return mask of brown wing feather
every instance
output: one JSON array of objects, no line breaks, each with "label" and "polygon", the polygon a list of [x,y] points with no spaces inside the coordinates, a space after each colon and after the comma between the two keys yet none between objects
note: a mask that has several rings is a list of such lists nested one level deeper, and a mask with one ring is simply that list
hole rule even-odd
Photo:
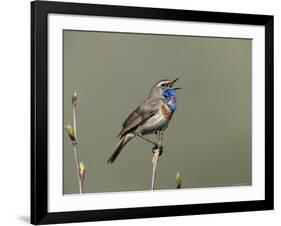
[{"label": "brown wing feather", "polygon": [[118,136],[122,136],[121,137],[125,134],[130,130],[133,128],[134,128],[140,124],[141,124],[142,120],[142,116],[135,111],[134,112],[133,111],[125,121],[123,124],[123,127]]},{"label": "brown wing feather", "polygon": [[124,122],[122,126],[124,126],[123,127],[118,136],[122,136],[134,128],[143,123],[157,112],[159,107],[160,106],[162,102],[162,98],[157,98],[153,99],[149,99],[147,100],[128,116],[128,117]]}]

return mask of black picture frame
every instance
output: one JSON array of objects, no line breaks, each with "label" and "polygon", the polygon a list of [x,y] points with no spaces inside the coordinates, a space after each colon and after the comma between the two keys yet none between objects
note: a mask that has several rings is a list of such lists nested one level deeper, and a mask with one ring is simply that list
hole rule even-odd
[{"label": "black picture frame", "polygon": [[[273,113],[273,89],[274,85],[273,76],[273,16],[214,12],[150,8],[104,5],[54,2],[35,1],[31,3],[31,224],[38,224],[63,223],[108,220],[140,218],[203,214],[247,211],[270,210],[274,208],[273,153],[273,122],[274,118]],[[79,211],[48,213],[48,170],[47,166],[48,148],[48,48],[48,21],[47,16],[51,13],[104,16],[108,16],[130,18],[142,18],[168,20],[191,21],[233,24],[264,25],[265,29],[265,200],[233,202],[180,205],[134,208]]]}]

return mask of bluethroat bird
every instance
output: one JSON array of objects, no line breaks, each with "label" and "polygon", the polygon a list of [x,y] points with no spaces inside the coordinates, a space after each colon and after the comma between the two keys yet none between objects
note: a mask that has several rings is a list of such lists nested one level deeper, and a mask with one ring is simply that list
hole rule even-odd
[{"label": "bluethroat bird", "polygon": [[167,128],[169,123],[176,108],[176,90],[181,88],[173,88],[174,84],[179,78],[172,80],[162,80],[158,82],[152,87],[146,100],[129,115],[125,121],[122,126],[123,126],[118,136],[120,139],[113,153],[110,157],[107,162],[109,163],[113,163],[125,145],[132,139],[137,136],[153,144],[158,147],[158,144],[143,136],[145,135],[155,133],[161,133]]}]

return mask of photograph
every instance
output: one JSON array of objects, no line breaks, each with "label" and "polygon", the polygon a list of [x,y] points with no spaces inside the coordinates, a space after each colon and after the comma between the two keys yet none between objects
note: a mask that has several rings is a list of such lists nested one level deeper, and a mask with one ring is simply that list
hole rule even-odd
[{"label": "photograph", "polygon": [[63,134],[63,194],[146,191],[155,190],[190,189],[235,186],[250,186],[252,182],[252,38],[238,38],[139,33],[64,29],[62,33],[63,57],[63,122],[61,126]]},{"label": "photograph", "polygon": [[155,8],[131,6],[36,1],[31,3],[31,194],[31,224],[63,223],[210,214],[265,210],[274,210],[273,101],[273,48],[273,15],[236,13],[166,8]]}]

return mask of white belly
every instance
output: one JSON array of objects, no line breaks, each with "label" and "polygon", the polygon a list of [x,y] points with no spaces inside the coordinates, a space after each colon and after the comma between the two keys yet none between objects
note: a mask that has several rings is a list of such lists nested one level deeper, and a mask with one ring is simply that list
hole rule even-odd
[{"label": "white belly", "polygon": [[142,125],[137,129],[137,133],[140,133],[144,135],[146,134],[150,134],[154,132],[162,129],[166,129],[168,125],[168,120],[159,112],[149,119]]}]

